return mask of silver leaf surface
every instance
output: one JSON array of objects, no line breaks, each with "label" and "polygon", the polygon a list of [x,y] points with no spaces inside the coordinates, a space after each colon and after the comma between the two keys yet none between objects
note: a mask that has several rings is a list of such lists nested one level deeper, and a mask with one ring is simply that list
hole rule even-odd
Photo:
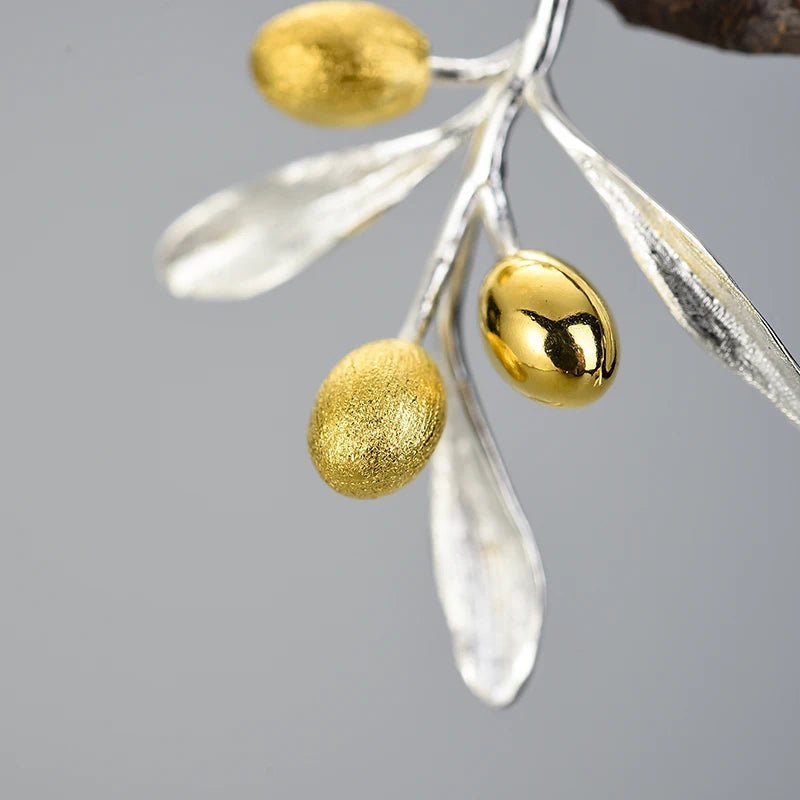
[{"label": "silver leaf surface", "polygon": [[723,268],[695,236],[635,184],[612,163],[593,148],[568,119],[560,107],[546,78],[536,78],[529,87],[528,99],[542,119],[545,126],[582,171],[610,212],[636,260],[675,318],[699,343],[766,396],[795,424],[800,424],[800,367],[766,321]]},{"label": "silver leaf surface", "polygon": [[157,247],[156,262],[159,275],[174,296],[206,300],[229,300],[249,298],[265,292],[289,280],[344,239],[355,234],[375,218],[404,199],[412,189],[439,166],[464,140],[483,115],[478,103],[439,127],[391,140],[298,160],[258,181],[220,191],[187,211],[167,229]]},{"label": "silver leaf surface", "polygon": [[442,309],[441,337],[444,354],[440,361],[448,396],[448,419],[443,435],[431,462],[431,520],[434,566],[438,592],[452,637],[456,663],[465,683],[476,696],[491,706],[502,707],[512,703],[531,674],[537,654],[545,606],[545,583],[541,560],[527,520],[519,504],[478,401],[472,388],[452,307]]}]

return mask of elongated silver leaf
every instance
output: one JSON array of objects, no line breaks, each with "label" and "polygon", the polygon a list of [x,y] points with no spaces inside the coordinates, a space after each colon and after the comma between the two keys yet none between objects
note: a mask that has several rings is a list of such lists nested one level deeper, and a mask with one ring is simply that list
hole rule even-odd
[{"label": "elongated silver leaf", "polygon": [[595,150],[570,122],[559,105],[547,80],[539,77],[529,87],[528,98],[550,132],[580,168],[607,207],[640,266],[676,319],[698,342],[765,395],[796,424],[800,424],[800,367],[764,319],[727,273],[695,236],[637,186],[613,164]]},{"label": "elongated silver leaf", "polygon": [[445,308],[442,312],[442,343],[445,354],[440,361],[448,395],[448,417],[445,430],[431,463],[431,519],[435,575],[440,598],[451,633],[456,662],[465,683],[478,698],[495,707],[506,706],[514,700],[529,677],[535,663],[544,614],[545,586],[541,561],[528,523],[518,502],[484,416],[473,391],[452,311]]},{"label": "elongated silver leaf", "polygon": [[288,165],[260,181],[224,190],[205,200],[178,218],[165,232],[156,251],[157,269],[171,293],[177,296],[208,300],[244,299],[263,293],[289,280],[330,249],[400,201],[454,151],[480,118],[476,106],[440,127],[391,140],[303,159]]}]

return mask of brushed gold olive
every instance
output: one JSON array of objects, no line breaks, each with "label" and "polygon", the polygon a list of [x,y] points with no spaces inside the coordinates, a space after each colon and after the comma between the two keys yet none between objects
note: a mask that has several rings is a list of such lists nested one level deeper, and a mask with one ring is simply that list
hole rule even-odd
[{"label": "brushed gold olive", "polygon": [[308,428],[308,444],[311,457],[321,477],[338,493],[357,498],[376,498],[396,491],[411,481],[423,468],[434,451],[444,428],[446,406],[445,389],[437,367],[426,351],[419,344],[397,339],[370,342],[351,352],[334,367],[319,389]]},{"label": "brushed gold olive", "polygon": [[263,26],[252,45],[251,70],[259,90],[276,107],[303,121],[325,126],[346,127],[369,125],[399,116],[414,108],[424,98],[430,83],[429,55],[430,46],[426,37],[408,21],[388,9],[366,2],[338,2],[313,2],[298,6],[277,16]]},{"label": "brushed gold olive", "polygon": [[576,407],[590,403],[602,396],[614,380],[618,363],[618,349],[615,325],[601,297],[586,279],[572,267],[549,254],[537,251],[521,251],[496,264],[484,280],[479,299],[481,329],[487,350],[494,365],[512,386],[527,396],[553,406]]}]

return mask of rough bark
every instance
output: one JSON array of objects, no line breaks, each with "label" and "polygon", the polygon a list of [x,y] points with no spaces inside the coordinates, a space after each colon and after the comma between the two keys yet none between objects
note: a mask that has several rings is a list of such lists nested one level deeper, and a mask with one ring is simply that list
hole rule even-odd
[{"label": "rough bark", "polygon": [[800,0],[609,0],[629,23],[653,28],[721,48],[752,53],[785,53],[800,54]]}]

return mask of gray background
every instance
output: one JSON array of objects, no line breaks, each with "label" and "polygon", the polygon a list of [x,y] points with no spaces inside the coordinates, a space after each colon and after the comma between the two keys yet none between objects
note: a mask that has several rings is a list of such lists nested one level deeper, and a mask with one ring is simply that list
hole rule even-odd
[{"label": "gray background", "polygon": [[[284,4],[275,0],[6,3],[0,28],[4,278],[2,294],[3,499],[0,509],[0,796],[9,800],[271,798],[795,798],[800,787],[798,500],[800,435],[760,397],[707,357],[677,328],[633,263],[598,201],[529,114],[514,133],[511,189],[525,245],[549,249],[584,268],[615,310],[623,343],[622,370],[603,402],[577,413],[548,410],[515,395],[495,376],[471,331],[469,343],[481,391],[543,552],[551,589],[546,633],[535,680],[520,703],[505,714],[483,709],[457,679],[431,577],[424,480],[381,502],[357,503],[335,496],[317,478],[305,453],[305,420],[318,383],[338,357],[361,342],[396,332],[457,174],[456,160],[413,194],[406,204],[291,284],[247,304],[208,305],[174,301],[154,282],[150,250],[164,224],[208,192],[302,155],[428,125],[468,101],[469,92],[437,89],[413,116],[373,131],[327,132],[295,124],[261,103],[244,70],[248,43],[259,25]],[[797,210],[800,205],[800,58],[744,58],[624,27],[604,3],[579,0],[555,74],[566,107],[595,142],[701,235],[794,350],[800,350]],[[441,54],[480,54],[516,36],[532,2],[395,0],[394,6],[427,30]],[[491,265],[485,247],[477,275]]]}]

